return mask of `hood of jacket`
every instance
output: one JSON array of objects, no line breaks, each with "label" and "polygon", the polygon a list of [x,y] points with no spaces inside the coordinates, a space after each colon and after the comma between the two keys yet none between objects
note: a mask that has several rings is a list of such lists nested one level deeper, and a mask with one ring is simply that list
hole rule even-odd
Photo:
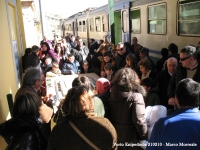
[{"label": "hood of jacket", "polygon": [[146,91],[145,90],[141,85],[137,84],[134,85],[135,90],[134,88],[134,90],[129,90],[127,86],[125,85],[120,85],[115,83],[112,87],[111,92],[111,97],[113,101],[124,101],[122,100],[127,99],[129,101],[134,101],[135,95],[135,93],[139,93],[142,94],[143,98],[146,94]]},{"label": "hood of jacket", "polygon": [[98,94],[102,94],[106,92],[110,91],[110,84],[109,80],[108,80],[105,78],[99,78],[96,82],[96,86],[97,92]]}]

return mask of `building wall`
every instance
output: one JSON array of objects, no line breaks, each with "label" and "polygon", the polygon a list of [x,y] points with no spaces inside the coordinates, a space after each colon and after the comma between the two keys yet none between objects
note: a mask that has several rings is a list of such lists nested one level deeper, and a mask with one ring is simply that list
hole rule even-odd
[{"label": "building wall", "polygon": [[[15,67],[18,62],[20,66],[20,58],[23,53],[23,47],[25,47],[25,42],[24,44],[25,39],[24,34],[22,19],[22,16],[20,12],[21,8],[20,1],[16,0],[8,1],[10,0],[0,0],[0,16],[1,20],[0,31],[1,34],[0,39],[1,50],[0,61],[0,71],[1,69],[0,78],[1,87],[0,90],[0,123],[1,123],[10,118],[9,110],[6,95],[10,93],[14,96],[20,84],[21,79],[18,80],[18,77],[17,72],[21,72],[21,71],[20,67],[21,66]],[[5,140],[1,137],[0,138],[0,150],[4,150],[6,146]],[[13,51],[16,50],[15,52]]]}]

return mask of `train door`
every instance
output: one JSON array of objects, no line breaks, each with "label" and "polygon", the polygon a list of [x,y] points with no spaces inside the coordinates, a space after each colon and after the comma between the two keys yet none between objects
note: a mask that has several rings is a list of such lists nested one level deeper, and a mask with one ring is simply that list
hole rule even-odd
[{"label": "train door", "polygon": [[115,33],[114,31],[115,35],[115,37],[114,40],[115,38],[114,44],[116,45],[120,42],[122,42],[122,33],[121,18],[121,11],[116,11],[118,12],[114,12],[114,29]]},{"label": "train door", "polygon": [[73,34],[76,38],[77,34],[77,25],[76,21],[73,21]]},{"label": "train door", "polygon": [[121,12],[121,19],[122,33],[121,31],[122,37],[122,42],[130,42],[130,34],[129,19],[129,7],[125,9],[122,9]]}]

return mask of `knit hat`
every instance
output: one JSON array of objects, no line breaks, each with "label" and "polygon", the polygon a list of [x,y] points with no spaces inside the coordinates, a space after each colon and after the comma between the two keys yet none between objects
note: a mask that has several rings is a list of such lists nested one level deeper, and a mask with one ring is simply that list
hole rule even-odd
[{"label": "knit hat", "polygon": [[144,47],[143,47],[140,52],[145,55],[148,56],[149,54],[149,49]]},{"label": "knit hat", "polygon": [[110,91],[110,84],[109,80],[108,80],[105,78],[100,78],[96,81],[96,85],[97,93],[100,94]]}]

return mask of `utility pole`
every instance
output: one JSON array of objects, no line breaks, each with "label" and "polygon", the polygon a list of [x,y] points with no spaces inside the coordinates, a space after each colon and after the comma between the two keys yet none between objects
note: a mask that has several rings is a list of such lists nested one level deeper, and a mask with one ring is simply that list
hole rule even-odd
[{"label": "utility pole", "polygon": [[110,31],[111,37],[111,42],[114,43],[115,43],[115,39],[114,26],[114,0],[108,0],[108,5],[109,15],[110,29],[109,27]]},{"label": "utility pole", "polygon": [[[39,0],[39,4],[40,14],[41,23],[42,31],[42,39],[44,37],[46,33],[45,34],[44,23],[44,16],[43,12],[42,8],[43,10],[42,5],[42,0]],[[45,0],[43,0],[43,1],[44,1]]]}]

